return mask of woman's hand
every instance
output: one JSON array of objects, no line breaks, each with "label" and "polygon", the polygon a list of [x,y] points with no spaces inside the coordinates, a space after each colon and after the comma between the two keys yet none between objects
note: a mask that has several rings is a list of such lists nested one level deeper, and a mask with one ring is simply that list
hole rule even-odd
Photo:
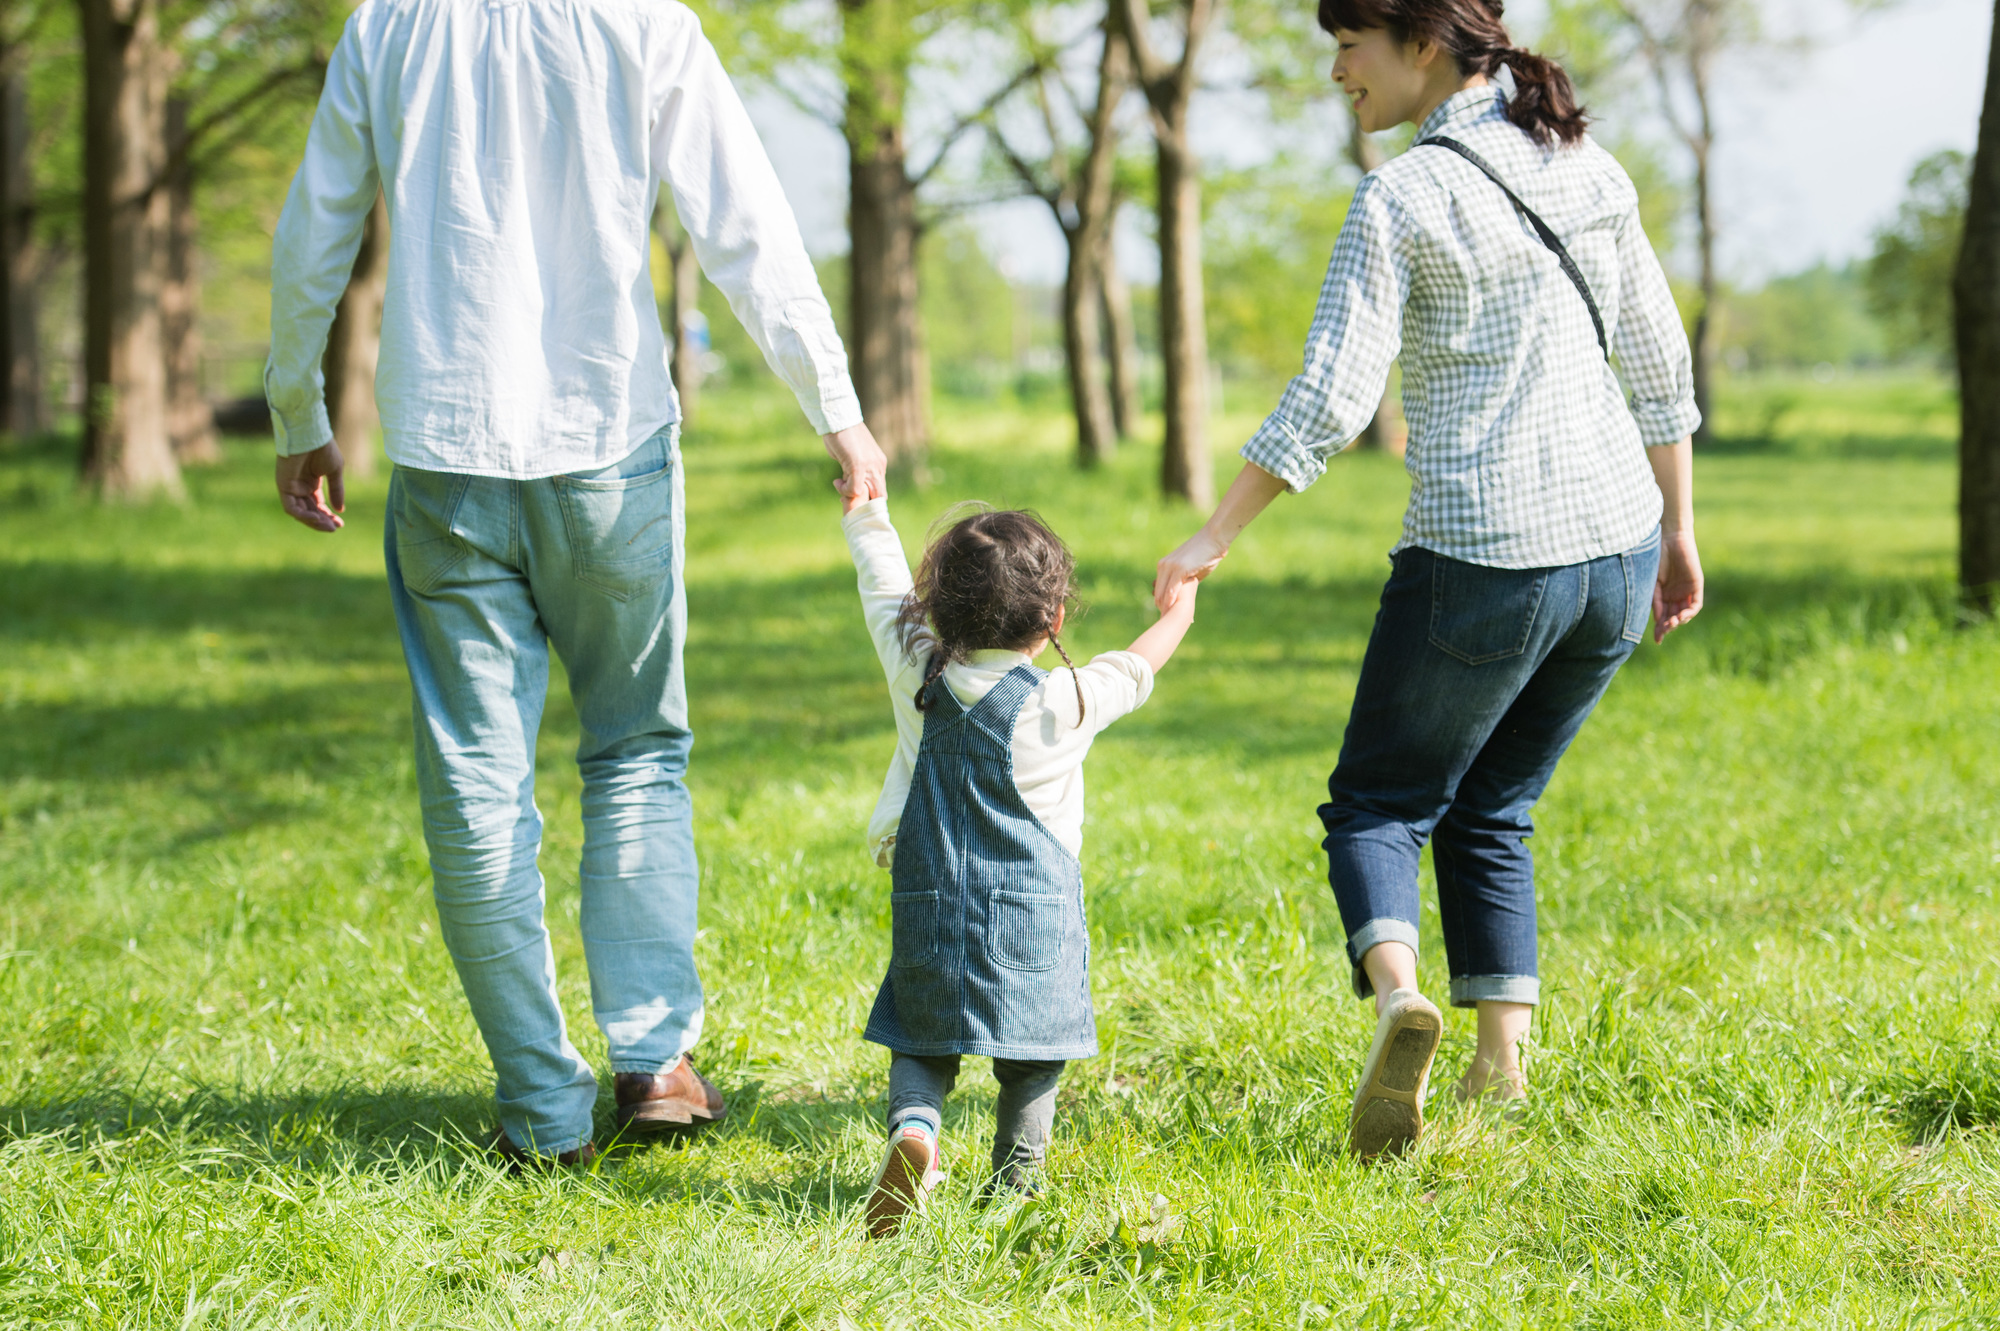
[{"label": "woman's hand", "polygon": [[1654,642],[1659,643],[1669,633],[1687,623],[1699,613],[1704,601],[1704,578],[1693,533],[1682,531],[1662,531],[1659,571],[1653,597]]},{"label": "woman's hand", "polygon": [[1163,615],[1175,605],[1184,586],[1205,579],[1222,562],[1235,538],[1287,487],[1284,482],[1247,461],[1203,527],[1180,547],[1158,562],[1155,586],[1155,606]]},{"label": "woman's hand", "polygon": [[1181,597],[1184,586],[1204,579],[1217,568],[1228,553],[1229,546],[1204,526],[1178,548],[1158,561],[1155,586],[1155,606],[1163,615],[1172,610]]}]

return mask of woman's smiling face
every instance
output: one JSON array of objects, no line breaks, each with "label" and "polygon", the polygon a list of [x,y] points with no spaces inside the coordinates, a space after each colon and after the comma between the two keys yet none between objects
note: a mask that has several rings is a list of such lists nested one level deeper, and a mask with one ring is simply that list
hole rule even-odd
[{"label": "woman's smiling face", "polygon": [[1414,118],[1427,99],[1428,85],[1438,48],[1427,43],[1399,42],[1384,28],[1362,30],[1336,29],[1338,54],[1331,72],[1333,80],[1342,86],[1362,131],[1371,133],[1382,131]]}]

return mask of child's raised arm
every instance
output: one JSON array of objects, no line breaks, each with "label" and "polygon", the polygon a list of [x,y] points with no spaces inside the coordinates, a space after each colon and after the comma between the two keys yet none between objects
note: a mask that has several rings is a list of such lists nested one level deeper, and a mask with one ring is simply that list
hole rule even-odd
[{"label": "child's raised arm", "polygon": [[1131,644],[1130,651],[1146,660],[1156,673],[1163,668],[1180,644],[1191,626],[1194,618],[1199,581],[1189,580],[1182,587],[1178,598],[1169,609]]}]

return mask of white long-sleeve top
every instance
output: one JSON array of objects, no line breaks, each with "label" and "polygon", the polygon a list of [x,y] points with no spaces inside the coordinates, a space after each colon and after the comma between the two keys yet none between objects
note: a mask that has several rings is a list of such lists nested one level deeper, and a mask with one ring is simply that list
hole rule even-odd
[{"label": "white long-sleeve top", "polygon": [[[1056,669],[1025,702],[1017,718],[1012,746],[1015,782],[1027,807],[1072,854],[1080,856],[1085,808],[1082,765],[1097,734],[1147,701],[1154,683],[1153,669],[1142,656],[1123,650],[1103,653],[1075,671]],[[906,657],[897,628],[898,613],[914,581],[885,499],[868,501],[846,516],[842,524],[857,572],[864,615],[888,684],[896,722],[897,744],[867,834],[871,855],[880,867],[890,868],[896,836],[909,791],[925,722],[913,699],[929,662]],[[964,706],[975,706],[997,682],[1031,658],[1017,651],[985,650],[945,669],[943,683]],[[1081,684],[1085,709],[1078,716],[1077,682]]]},{"label": "white long-sleeve top", "polygon": [[321,363],[334,310],[345,288],[379,182],[392,223],[376,391],[387,452],[399,465],[525,479],[608,466],[679,417],[650,271],[650,220],[664,180],[705,271],[822,435],[859,423],[861,414],[835,325],[780,184],[749,118],[692,10],[672,0],[368,0],[353,13],[332,55],[304,155],[274,236],[271,352],[265,379],[280,454],[306,453],[330,440]]}]

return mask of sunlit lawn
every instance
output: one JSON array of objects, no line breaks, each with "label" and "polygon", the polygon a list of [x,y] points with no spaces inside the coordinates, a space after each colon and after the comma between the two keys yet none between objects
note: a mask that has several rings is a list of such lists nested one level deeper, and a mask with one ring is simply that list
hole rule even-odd
[{"label": "sunlit lawn", "polygon": [[[691,639],[709,1070],[733,1101],[730,1124],[687,1150],[615,1151],[594,1175],[518,1181],[493,1171],[473,1145],[491,1125],[489,1068],[435,929],[408,750],[408,693],[380,574],[381,482],[359,487],[337,538],[289,526],[270,498],[266,453],[241,444],[183,508],[100,509],[77,502],[58,446],[0,454],[0,1323],[65,1326],[1410,1326],[2000,1326],[2000,639],[1952,626],[1952,408],[1933,382],[1800,380],[1740,389],[1721,403],[1726,441],[1700,463],[1701,533],[1713,604],[1696,625],[1627,668],[1540,809],[1544,1002],[1531,1053],[1534,1109],[1510,1132],[1438,1103],[1436,1132],[1412,1160],[1364,1170],[1337,1150],[1370,1019],[1351,997],[1312,815],[1339,737],[1406,486],[1393,460],[1355,455],[1253,529],[1205,594],[1197,630],[1146,708],[1102,739],[1091,761],[1086,866],[1103,1057],[1070,1070],[1046,1204],[1026,1212],[980,1212],[972,1194],[993,1088],[977,1070],[947,1119],[948,1188],[904,1239],[865,1244],[854,1213],[878,1151],[885,1057],[858,1034],[887,954],[887,882],[861,844],[892,734],[816,443],[784,402],[719,394],[689,444]],[[1150,565],[1194,520],[1151,497],[1152,453],[1136,445],[1103,474],[1073,472],[1059,415],[943,404],[931,485],[894,501],[907,542],[961,497],[1037,506],[1075,543],[1090,605],[1072,648],[1121,647],[1145,622]],[[575,716],[558,700],[540,747],[552,924],[572,1031],[600,1057],[577,936]],[[1470,1049],[1470,1014],[1452,1015],[1439,1080],[1453,1079]],[[1444,988],[1434,915],[1426,917],[1426,983]]]}]

